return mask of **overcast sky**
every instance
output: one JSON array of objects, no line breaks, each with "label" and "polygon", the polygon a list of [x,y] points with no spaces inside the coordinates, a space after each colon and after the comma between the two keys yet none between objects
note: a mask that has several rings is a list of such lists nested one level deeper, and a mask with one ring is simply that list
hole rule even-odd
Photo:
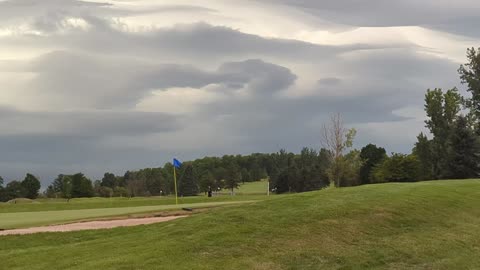
[{"label": "overcast sky", "polygon": [[423,96],[427,88],[460,86],[456,70],[465,60],[466,47],[480,46],[480,2],[476,0],[398,0],[394,1],[374,0],[265,0],[259,1],[221,0],[123,0],[100,2],[64,0],[0,0],[0,174],[9,180],[22,178],[26,172],[34,173],[47,185],[57,174],[83,172],[93,179],[99,179],[106,170],[122,175],[126,170],[161,166],[174,156],[186,160],[211,155],[275,152],[281,148],[297,152],[304,146],[319,148],[321,127],[331,113],[341,112],[348,126],[357,128],[356,148],[371,143],[385,147],[388,152],[409,152],[418,133],[424,129]]}]

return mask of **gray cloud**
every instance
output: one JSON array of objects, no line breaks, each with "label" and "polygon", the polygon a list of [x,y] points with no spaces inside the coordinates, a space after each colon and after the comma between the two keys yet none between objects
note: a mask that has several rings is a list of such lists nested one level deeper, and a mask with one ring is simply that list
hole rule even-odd
[{"label": "gray cloud", "polygon": [[[462,0],[453,2],[446,0],[431,0],[417,1],[413,0],[391,1],[373,0],[367,1],[345,0],[334,1],[286,0],[281,0],[280,2],[291,7],[294,7],[305,12],[326,20],[340,24],[348,25],[358,27],[378,27],[401,26],[424,26],[430,28],[468,36],[479,37],[479,34],[477,30],[480,26],[480,18],[477,13],[480,8],[480,2],[473,0]],[[270,2],[278,4],[279,0]]]},{"label": "gray cloud", "polygon": [[47,98],[46,102],[52,102],[51,98],[55,97],[60,104],[73,98],[76,104],[82,107],[110,108],[132,106],[156,89],[166,89],[174,87],[182,87],[201,88],[210,84],[221,84],[233,88],[241,88],[248,84],[257,91],[265,92],[278,91],[287,87],[295,81],[296,77],[286,68],[258,60],[248,60],[240,62],[228,62],[223,64],[215,71],[201,70],[189,65],[161,64],[126,58],[106,58],[98,55],[80,54],[61,51],[57,51],[43,56],[32,63],[31,68],[25,71],[34,72],[36,76],[27,87],[38,96],[42,96]]},{"label": "gray cloud", "polygon": [[85,138],[111,136],[119,134],[129,136],[143,134],[174,131],[179,128],[179,117],[177,117],[163,113],[140,112],[130,111],[99,111],[101,110],[79,111],[47,112],[43,111],[21,111],[10,108],[0,108],[0,134],[23,135],[23,134],[45,136],[49,135],[56,136],[80,136]]}]

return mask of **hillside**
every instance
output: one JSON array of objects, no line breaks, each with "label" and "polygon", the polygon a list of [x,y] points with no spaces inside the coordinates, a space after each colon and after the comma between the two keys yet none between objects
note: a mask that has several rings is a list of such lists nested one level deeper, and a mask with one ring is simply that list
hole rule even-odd
[{"label": "hillside", "polygon": [[0,237],[0,259],[5,269],[46,269],[50,268],[91,269],[314,269],[480,269],[480,180],[461,181],[440,181],[409,184],[386,184],[318,191],[275,198],[253,204],[217,209],[180,220],[153,225],[107,230]]}]

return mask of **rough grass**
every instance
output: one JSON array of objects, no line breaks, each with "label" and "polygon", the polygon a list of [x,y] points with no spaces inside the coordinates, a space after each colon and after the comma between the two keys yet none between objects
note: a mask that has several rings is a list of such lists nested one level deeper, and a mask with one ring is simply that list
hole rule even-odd
[{"label": "rough grass", "polygon": [[409,184],[387,184],[328,190],[280,197],[252,204],[219,209],[175,221],[144,226],[108,230],[61,233],[49,233],[24,236],[8,236],[0,238],[0,259],[4,269],[240,269],[480,269],[480,180],[442,181]]}]

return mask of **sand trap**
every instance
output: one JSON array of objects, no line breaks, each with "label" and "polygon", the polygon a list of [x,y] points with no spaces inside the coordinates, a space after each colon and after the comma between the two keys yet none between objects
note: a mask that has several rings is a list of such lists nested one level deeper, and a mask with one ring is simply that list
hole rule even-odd
[{"label": "sand trap", "polygon": [[39,227],[35,227],[23,229],[14,229],[10,230],[0,231],[0,236],[5,235],[20,235],[37,233],[44,232],[63,232],[84,230],[107,229],[118,227],[124,227],[142,225],[164,222],[184,217],[187,216],[169,216],[167,217],[136,218],[128,219],[112,220],[98,221],[94,221],[82,222],[60,225],[45,226]]}]

